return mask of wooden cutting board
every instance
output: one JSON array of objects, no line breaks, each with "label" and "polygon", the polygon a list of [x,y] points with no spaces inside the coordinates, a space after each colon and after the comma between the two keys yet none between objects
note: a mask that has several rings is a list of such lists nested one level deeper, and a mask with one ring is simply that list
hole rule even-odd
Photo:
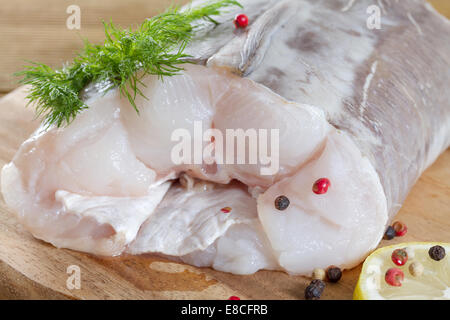
[{"label": "wooden cutting board", "polygon": [[[238,276],[220,272],[207,268],[196,268],[151,255],[141,256],[126,256],[115,258],[101,258],[65,249],[57,249],[48,244],[35,239],[20,226],[12,213],[0,198],[0,299],[208,299],[226,299],[233,294],[244,299],[302,299],[304,290],[309,280],[302,277],[288,275],[281,272],[262,271],[250,276]],[[407,241],[450,241],[450,150],[447,150],[421,177],[404,204],[397,218],[408,225],[409,231],[406,236],[388,242],[383,240],[379,246]],[[18,147],[38,125],[38,121],[33,121],[33,110],[25,108],[24,92],[21,88],[0,99],[0,167],[11,160]],[[350,299],[360,271],[360,266],[344,272],[342,280],[336,284],[328,284],[322,299]],[[19,70],[20,66],[10,62],[19,52],[6,56],[0,55],[0,77],[0,85],[7,89],[11,83],[9,72],[3,72],[10,69]],[[79,266],[81,273],[81,288],[70,290],[66,284],[68,277],[67,268],[73,265]],[[432,0],[433,4],[444,13],[450,16],[450,0]],[[19,11],[21,0],[16,0],[12,13]],[[160,10],[164,0],[152,0]],[[21,32],[19,27],[19,32],[15,29],[7,29],[7,33]],[[27,1],[23,8],[30,9],[31,3]],[[12,50],[13,46],[7,45],[4,50]],[[24,48],[28,47],[29,42],[23,41]],[[6,20],[1,19],[0,28]],[[41,61],[39,53],[35,60]],[[122,1],[110,1],[117,4]],[[46,32],[52,32],[49,26]],[[112,4],[107,8],[115,8]],[[17,34],[13,41],[18,40]],[[40,47],[47,47],[41,43]],[[71,48],[67,52],[75,50]],[[49,56],[43,53],[43,57]]]}]

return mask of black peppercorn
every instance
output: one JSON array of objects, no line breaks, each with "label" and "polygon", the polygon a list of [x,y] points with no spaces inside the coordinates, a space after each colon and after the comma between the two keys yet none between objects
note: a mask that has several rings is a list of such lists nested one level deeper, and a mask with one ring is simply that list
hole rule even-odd
[{"label": "black peppercorn", "polygon": [[305,299],[308,300],[316,300],[320,299],[321,295],[322,294],[325,287],[325,283],[321,280],[315,279],[306,287],[305,292]]},{"label": "black peppercorn", "polygon": [[396,233],[395,229],[391,226],[389,226],[386,231],[384,237],[384,239],[388,240],[392,240],[394,237],[395,239]]},{"label": "black peppercorn", "polygon": [[430,248],[428,254],[429,252],[429,255],[433,260],[438,261],[442,260],[445,256],[446,254],[445,249],[441,246],[437,245]]},{"label": "black peppercorn", "polygon": [[290,203],[289,199],[285,196],[280,196],[275,199],[275,208],[281,211],[286,209],[289,207]]},{"label": "black peppercorn", "polygon": [[342,275],[342,272],[340,268],[335,266],[331,266],[327,268],[326,273],[328,281],[333,282],[337,282],[341,279]]}]

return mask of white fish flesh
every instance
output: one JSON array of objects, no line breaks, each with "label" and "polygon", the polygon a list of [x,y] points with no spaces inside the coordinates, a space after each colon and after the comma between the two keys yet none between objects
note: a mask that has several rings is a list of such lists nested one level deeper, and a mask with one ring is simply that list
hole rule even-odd
[{"label": "white fish flesh", "polygon": [[[249,13],[251,23],[246,30],[235,30],[230,20],[238,11],[229,12],[219,18],[219,27],[206,22],[199,25],[199,34],[187,49],[196,64],[186,66],[181,74],[161,81],[156,77],[145,77],[143,92],[147,99],[137,97],[140,116],[115,89],[104,95],[96,83],[85,90],[84,96],[90,108],[84,111],[66,128],[40,129],[22,145],[12,161],[2,169],[1,186],[6,204],[17,213],[18,218],[34,236],[57,246],[103,255],[135,254],[155,252],[198,266],[210,266],[218,270],[248,275],[260,269],[281,270],[294,274],[309,275],[314,268],[332,265],[348,268],[355,266],[378,244],[385,230],[418,177],[450,143],[450,23],[422,0],[397,1],[377,0],[382,16],[381,30],[367,28],[367,9],[374,1],[266,0],[244,0],[245,12]],[[222,164],[217,156],[211,164],[173,164],[171,152],[176,144],[171,138],[175,129],[185,129],[196,139],[194,122],[200,122],[204,129],[279,129],[279,168],[273,175],[261,175],[267,164]],[[311,191],[314,181],[322,177],[330,178],[331,187],[324,196]],[[281,195],[288,197],[291,205],[283,212],[275,208],[274,199]],[[183,186],[176,179],[185,179]]]}]

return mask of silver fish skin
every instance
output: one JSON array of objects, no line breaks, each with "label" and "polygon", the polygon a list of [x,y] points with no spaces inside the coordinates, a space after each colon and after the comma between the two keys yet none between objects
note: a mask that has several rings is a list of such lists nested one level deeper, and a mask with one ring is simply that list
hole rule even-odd
[{"label": "silver fish skin", "polygon": [[[220,21],[224,23],[217,27],[206,24],[200,27],[203,31],[187,50],[195,62],[213,66],[229,68],[234,72],[264,85],[288,100],[312,105],[325,111],[329,122],[337,128],[350,134],[362,153],[369,158],[380,178],[386,197],[390,220],[395,216],[410,190],[421,174],[450,144],[450,22],[424,0],[397,1],[393,0],[283,0],[242,0],[244,10],[238,9],[224,14]],[[235,29],[228,21],[241,11],[249,15],[250,25],[245,30]],[[380,29],[370,27],[376,13],[380,13]],[[206,1],[198,0],[192,5],[198,5]]]}]

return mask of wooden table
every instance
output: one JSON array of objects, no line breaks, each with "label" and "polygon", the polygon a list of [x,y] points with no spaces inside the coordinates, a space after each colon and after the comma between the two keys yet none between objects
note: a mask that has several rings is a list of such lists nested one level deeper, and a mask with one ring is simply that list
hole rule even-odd
[{"label": "wooden table", "polygon": [[[279,272],[262,271],[250,276],[238,276],[220,272],[207,268],[196,268],[152,256],[126,256],[118,258],[100,258],[66,249],[57,249],[32,237],[18,224],[12,212],[0,201],[0,298],[89,299],[185,299],[225,299],[234,294],[244,299],[302,299],[308,280],[302,277],[295,277]],[[0,96],[17,86],[10,74],[20,69],[23,59],[31,59],[56,66],[73,57],[75,52],[81,47],[80,35],[98,43],[103,39],[102,28],[99,22],[101,18],[110,19],[126,27],[140,21],[148,16],[159,12],[172,1],[156,0],[129,0],[125,2],[116,0],[76,1],[82,11],[82,26],[79,32],[66,29],[65,22],[68,15],[64,11],[74,1],[48,0],[32,1],[17,0],[2,3],[0,15]],[[409,231],[405,237],[387,242],[382,240],[381,246],[406,241],[450,241],[450,150],[447,150],[430,169],[419,179],[397,217],[408,225]],[[23,108],[23,92],[19,90],[0,100],[0,167],[10,161],[17,148],[28,136],[38,123],[32,121],[33,110]],[[360,271],[359,267],[344,273],[343,278],[338,284],[329,284],[324,294],[323,299],[350,299]],[[66,288],[67,268],[71,265],[78,265],[81,269],[81,289],[70,290]],[[450,18],[450,0],[433,0],[433,4]]]}]

